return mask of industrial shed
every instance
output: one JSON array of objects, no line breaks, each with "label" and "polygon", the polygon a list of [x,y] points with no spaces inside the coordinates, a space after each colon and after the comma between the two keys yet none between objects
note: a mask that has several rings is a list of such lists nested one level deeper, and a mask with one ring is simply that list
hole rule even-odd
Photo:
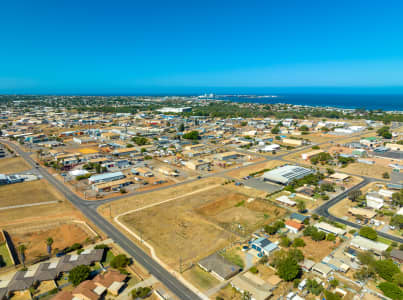
[{"label": "industrial shed", "polygon": [[298,166],[292,165],[286,165],[264,173],[262,178],[266,181],[268,181],[285,185],[289,184],[294,180],[300,179],[308,175],[313,174],[314,174],[314,171],[310,169]]}]

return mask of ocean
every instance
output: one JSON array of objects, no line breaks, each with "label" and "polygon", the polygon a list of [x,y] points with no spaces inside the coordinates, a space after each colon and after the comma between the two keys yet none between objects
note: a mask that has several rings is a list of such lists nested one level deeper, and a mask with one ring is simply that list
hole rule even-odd
[{"label": "ocean", "polygon": [[263,95],[242,95],[238,96],[234,95],[226,96],[216,96],[216,99],[222,99],[237,102],[266,103],[268,104],[273,103],[285,103],[298,105],[321,106],[326,106],[351,109],[360,108],[371,110],[396,111],[403,111],[403,95],[391,94],[342,94],[272,94],[277,97],[262,98]]}]

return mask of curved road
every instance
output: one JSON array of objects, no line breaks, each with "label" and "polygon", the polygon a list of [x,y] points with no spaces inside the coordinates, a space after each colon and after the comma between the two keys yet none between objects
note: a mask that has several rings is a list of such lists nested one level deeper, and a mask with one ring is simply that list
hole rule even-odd
[{"label": "curved road", "polygon": [[[335,216],[329,213],[328,209],[348,196],[348,193],[353,190],[357,190],[363,187],[372,182],[379,181],[379,180],[372,178],[367,177],[363,177],[363,181],[351,188],[346,190],[340,194],[333,198],[314,210],[314,213],[327,218],[333,221],[347,225],[354,228],[360,229],[362,226]],[[399,237],[392,235],[380,231],[376,231],[378,235],[391,240],[399,243],[403,243],[403,239]]]},{"label": "curved road", "polygon": [[[23,151],[16,145],[7,141],[1,140],[11,147],[43,176],[47,180],[56,188],[88,218],[101,230],[116,242],[136,260],[141,264],[155,277],[160,281],[180,299],[199,299],[201,298],[188,288],[180,281],[155,261],[146,253],[123,234],[110,223],[97,213],[97,209],[100,205],[123,198],[128,197],[127,195],[96,201],[90,201],[82,199],[75,194],[61,182],[58,180],[45,169],[40,166],[36,166],[35,161],[31,158],[29,153]],[[317,214],[337,222],[359,229],[362,226],[331,215],[328,209],[346,197],[351,190],[359,189],[371,182],[378,181],[374,178],[362,177],[363,181],[328,201],[314,211]],[[265,160],[252,163],[244,167],[246,167],[272,160],[283,160],[283,156],[298,152],[306,148],[310,148],[311,145],[281,155],[265,156]],[[403,244],[403,239],[383,232],[377,231],[378,235]],[[199,179],[191,179],[165,187],[156,188],[152,191],[160,190],[189,183]],[[203,177],[220,176],[226,177],[226,173],[233,171],[231,169],[220,172],[207,175]],[[131,193],[130,196],[137,195],[149,192],[149,191]],[[324,142],[317,145],[328,143]],[[257,154],[248,152],[248,154]]]}]

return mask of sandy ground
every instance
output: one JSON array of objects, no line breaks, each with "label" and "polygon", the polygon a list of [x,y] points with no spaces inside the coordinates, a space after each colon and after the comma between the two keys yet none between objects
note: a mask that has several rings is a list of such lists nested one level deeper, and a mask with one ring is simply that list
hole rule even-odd
[{"label": "sandy ground", "polygon": [[[275,217],[277,213],[282,213],[282,211],[275,212],[276,208],[267,203],[256,200],[249,203],[248,189],[243,188],[243,194],[234,192],[231,185],[226,185],[184,197],[180,197],[176,200],[149,207],[121,217],[121,220],[135,232],[140,235],[155,248],[157,255],[165,262],[172,267],[178,268],[180,258],[184,264],[195,263],[200,259],[222,248],[230,242],[238,238],[232,232],[239,234],[252,230]],[[238,224],[241,224],[243,229],[239,232]]]},{"label": "sandy ground", "polygon": [[4,158],[0,159],[0,174],[9,174],[21,172],[26,171],[31,169],[31,167],[27,164],[23,158],[19,157],[15,157],[11,158]]},{"label": "sandy ground", "polygon": [[16,248],[21,244],[24,244],[27,248],[25,253],[28,261],[42,255],[46,255],[47,253],[46,239],[50,237],[54,240],[52,247],[56,252],[56,249],[61,250],[74,244],[75,243],[82,243],[89,237],[85,230],[79,224],[65,224],[49,229],[29,231],[29,230],[23,233],[10,233],[11,237]]},{"label": "sandy ground", "polygon": [[303,253],[305,257],[312,260],[316,262],[320,262],[323,258],[331,253],[331,251],[339,245],[339,244],[338,240],[336,243],[324,240],[325,241],[319,241],[321,242],[314,241],[309,237],[302,237],[305,243],[305,247],[299,248]]},{"label": "sandy ground", "polygon": [[51,201],[62,201],[63,197],[45,180],[37,180],[35,181],[18,183],[9,185],[0,186],[0,207],[19,205]]},{"label": "sandy ground", "polygon": [[205,178],[191,183],[182,185],[177,187],[174,187],[141,195],[130,196],[129,194],[127,198],[121,199],[105,205],[101,205],[98,209],[100,213],[107,217],[114,216],[121,214],[130,210],[133,210],[150,204],[155,203],[171,198],[180,196],[184,194],[204,188],[210,185],[220,184],[226,180],[222,178]]}]

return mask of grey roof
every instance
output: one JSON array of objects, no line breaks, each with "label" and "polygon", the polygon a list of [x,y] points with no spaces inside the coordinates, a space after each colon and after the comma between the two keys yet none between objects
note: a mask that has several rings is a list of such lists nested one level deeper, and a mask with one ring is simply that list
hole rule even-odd
[{"label": "grey roof", "polygon": [[390,252],[390,256],[393,258],[395,258],[399,260],[403,260],[403,252],[402,250],[394,249]]},{"label": "grey roof", "polygon": [[222,278],[226,279],[232,276],[240,271],[241,269],[240,267],[229,262],[222,256],[217,253],[215,253],[199,261],[199,265],[205,269],[213,272],[220,276]]},{"label": "grey roof", "polygon": [[287,184],[293,181],[294,180],[300,179],[310,174],[312,174],[315,172],[313,170],[298,166],[288,165],[286,165],[264,173],[263,176],[264,179],[267,180],[283,184]]},{"label": "grey roof", "polygon": [[40,264],[36,272],[35,271],[34,277],[35,281],[41,281],[54,280],[57,276],[59,272],[58,272],[56,263],[53,264],[49,263],[44,263]]},{"label": "grey roof", "polygon": [[5,295],[6,296],[8,292],[8,289],[6,288],[0,288],[0,300],[2,300],[6,299]]},{"label": "grey roof", "polygon": [[20,291],[25,290],[30,288],[34,282],[34,277],[32,276],[27,277],[26,275],[30,274],[29,273],[28,271],[17,271],[11,280],[7,287],[9,292],[16,291]]}]

